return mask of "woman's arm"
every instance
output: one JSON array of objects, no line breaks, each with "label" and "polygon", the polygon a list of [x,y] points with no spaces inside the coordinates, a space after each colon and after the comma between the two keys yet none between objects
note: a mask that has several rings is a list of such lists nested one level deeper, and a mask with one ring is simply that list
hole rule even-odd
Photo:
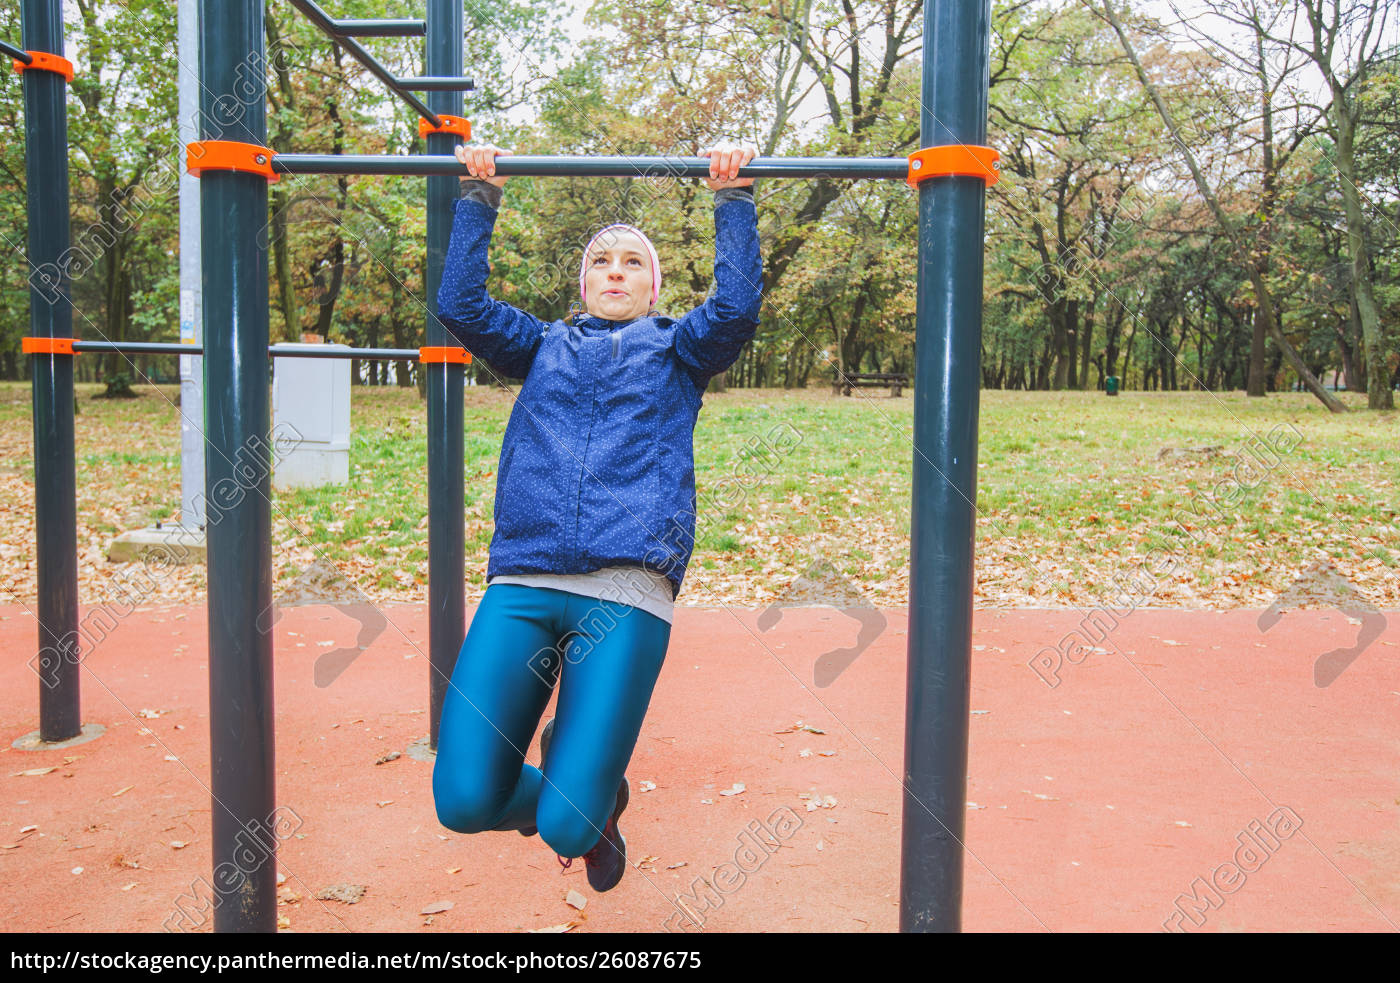
[{"label": "woman's arm", "polygon": [[709,151],[712,178],[706,182],[715,192],[715,237],[714,290],[704,303],[684,316],[677,324],[674,344],[678,357],[695,372],[707,377],[726,370],[738,357],[743,345],[753,337],[759,323],[762,271],[752,179],[737,179],[737,170],[756,155],[752,148],[717,147]]},{"label": "woman's arm", "polygon": [[[439,320],[472,354],[485,359],[492,366],[514,378],[526,377],[545,329],[544,322],[508,304],[492,299],[486,288],[489,266],[487,255],[505,177],[488,181],[462,178],[464,196],[455,202],[451,238],[437,298]],[[489,150],[493,158],[497,148],[457,148],[457,158],[483,174],[494,175],[494,166],[481,171],[472,155]]]}]

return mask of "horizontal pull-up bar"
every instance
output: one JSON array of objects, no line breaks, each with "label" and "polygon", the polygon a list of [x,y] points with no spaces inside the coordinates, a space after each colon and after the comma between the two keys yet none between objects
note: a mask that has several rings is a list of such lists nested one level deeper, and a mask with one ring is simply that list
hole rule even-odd
[{"label": "horizontal pull-up bar", "polygon": [[[498,176],[651,177],[702,178],[709,177],[709,159],[704,157],[614,156],[583,157],[510,155],[495,158],[495,168]],[[277,154],[272,159],[273,171],[282,174],[347,174],[425,176],[466,176],[467,168],[452,156],[428,155],[420,156]],[[737,172],[741,178],[787,178],[906,179],[910,170],[908,158],[832,158],[758,157]]]},{"label": "horizontal pull-up bar", "polygon": [[467,77],[400,77],[395,80],[400,89],[410,91],[470,91],[474,89],[474,80]]},{"label": "horizontal pull-up bar", "polygon": [[33,63],[33,57],[29,52],[15,46],[5,41],[0,40],[0,51],[11,58],[27,66]]},{"label": "horizontal pull-up bar", "polygon": [[419,19],[385,19],[371,20],[338,19],[331,21],[337,37],[403,37],[414,36],[421,37],[426,34],[426,21]]}]

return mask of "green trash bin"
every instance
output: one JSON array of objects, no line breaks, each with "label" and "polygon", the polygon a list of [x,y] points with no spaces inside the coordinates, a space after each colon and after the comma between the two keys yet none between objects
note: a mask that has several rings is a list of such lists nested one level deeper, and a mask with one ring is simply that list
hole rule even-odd
[{"label": "green trash bin", "polygon": [[1107,396],[1116,396],[1119,391],[1119,378],[1116,376],[1108,376],[1105,380],[1105,391]]}]

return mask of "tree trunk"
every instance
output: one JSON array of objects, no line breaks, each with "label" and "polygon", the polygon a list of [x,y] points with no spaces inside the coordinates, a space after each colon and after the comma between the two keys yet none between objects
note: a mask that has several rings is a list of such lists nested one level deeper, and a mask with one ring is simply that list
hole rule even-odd
[{"label": "tree trunk", "polygon": [[1360,319],[1368,369],[1368,409],[1394,409],[1393,391],[1390,387],[1386,352],[1380,312],[1375,299],[1368,255],[1366,222],[1356,185],[1354,150],[1355,120],[1348,117],[1345,103],[1346,95],[1334,83],[1333,112],[1338,121],[1337,164],[1347,225],[1347,239],[1351,262],[1352,292],[1357,313]]}]

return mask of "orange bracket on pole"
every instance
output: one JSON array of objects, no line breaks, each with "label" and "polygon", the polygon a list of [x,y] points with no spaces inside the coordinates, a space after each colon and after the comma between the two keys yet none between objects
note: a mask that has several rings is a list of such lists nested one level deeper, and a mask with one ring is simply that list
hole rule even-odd
[{"label": "orange bracket on pole", "polygon": [[420,119],[418,123],[418,131],[420,136],[425,138],[429,133],[448,133],[458,135],[464,140],[469,140],[471,136],[471,123],[467,118],[444,114],[437,114],[442,121],[442,125],[434,127],[425,119]]},{"label": "orange bracket on pole", "polygon": [[272,163],[273,151],[263,146],[233,141],[208,140],[193,142],[187,145],[187,173],[199,178],[206,171],[235,171],[257,174],[266,178],[269,183],[276,183],[281,177],[273,172]]},{"label": "orange bracket on pole", "polygon": [[420,362],[425,364],[442,363],[471,364],[472,359],[471,354],[461,347],[428,346],[420,348]]},{"label": "orange bracket on pole", "polygon": [[75,339],[70,338],[24,337],[22,341],[22,354],[64,354],[71,355],[75,354],[73,346]]},{"label": "orange bracket on pole", "polygon": [[18,60],[13,60],[14,71],[19,74],[27,70],[43,70],[50,71],[63,76],[67,82],[71,82],[74,76],[74,70],[71,62],[55,54],[41,51],[27,51],[32,59],[31,63],[26,64]]},{"label": "orange bracket on pole", "polygon": [[988,187],[997,183],[999,176],[997,165],[1000,155],[998,151],[987,147],[967,145],[947,145],[921,149],[909,155],[909,168],[907,183],[916,188],[920,182],[929,178],[952,176],[969,176],[983,178]]}]

